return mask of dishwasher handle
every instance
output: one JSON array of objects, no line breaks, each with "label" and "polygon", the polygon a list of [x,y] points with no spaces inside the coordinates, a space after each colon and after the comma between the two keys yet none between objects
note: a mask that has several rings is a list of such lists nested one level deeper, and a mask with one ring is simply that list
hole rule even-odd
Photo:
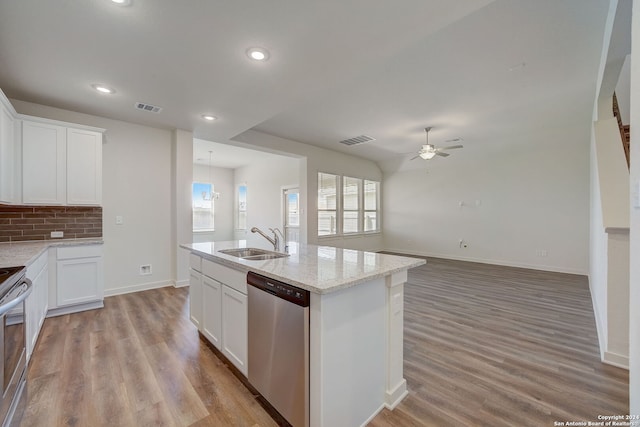
[{"label": "dishwasher handle", "polygon": [[275,280],[253,272],[247,272],[247,284],[255,287],[280,298],[302,307],[309,307],[310,301],[310,292],[308,291],[280,281]]}]

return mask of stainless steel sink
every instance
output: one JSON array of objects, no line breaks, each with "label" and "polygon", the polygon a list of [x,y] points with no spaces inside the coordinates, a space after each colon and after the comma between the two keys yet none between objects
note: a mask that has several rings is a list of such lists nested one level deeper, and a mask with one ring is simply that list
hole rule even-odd
[{"label": "stainless steel sink", "polygon": [[228,255],[237,257],[242,259],[249,260],[266,260],[287,257],[290,255],[283,253],[275,252],[257,248],[237,248],[233,249],[220,250],[219,252]]}]

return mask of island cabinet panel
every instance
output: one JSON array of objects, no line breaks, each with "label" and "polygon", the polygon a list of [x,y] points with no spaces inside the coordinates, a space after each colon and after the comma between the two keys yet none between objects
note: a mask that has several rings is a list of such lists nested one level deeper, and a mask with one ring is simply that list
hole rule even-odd
[{"label": "island cabinet panel", "polygon": [[351,287],[324,295],[311,294],[310,343],[310,411],[312,427],[349,426],[365,425],[385,402],[386,378],[387,339],[385,333],[388,315],[386,304],[386,288],[384,279],[377,279],[359,286]]},{"label": "island cabinet panel", "polygon": [[190,308],[190,318],[193,324],[201,331],[201,323],[203,306],[202,293],[202,274],[190,268],[189,296]]},{"label": "island cabinet panel", "polygon": [[243,375],[247,376],[248,372],[247,366],[248,334],[247,301],[247,296],[228,286],[222,285],[222,352],[240,371]]},{"label": "island cabinet panel", "polygon": [[247,376],[248,342],[248,329],[246,279],[246,273],[215,263],[191,253],[190,260],[190,294],[191,320],[198,328],[203,337],[213,344],[243,375]]},{"label": "island cabinet panel", "polygon": [[221,350],[222,313],[222,284],[219,282],[208,277],[204,276],[202,280],[202,299],[203,309],[201,333],[217,348]]},{"label": "island cabinet panel", "polygon": [[233,269],[206,259],[202,259],[202,270],[203,274],[216,280],[232,288],[245,295],[247,294],[246,273]]}]

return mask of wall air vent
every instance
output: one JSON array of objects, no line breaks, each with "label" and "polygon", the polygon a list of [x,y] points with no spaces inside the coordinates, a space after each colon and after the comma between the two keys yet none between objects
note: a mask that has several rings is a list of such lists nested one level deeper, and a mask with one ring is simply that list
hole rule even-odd
[{"label": "wall air vent", "polygon": [[338,142],[340,143],[349,146],[356,145],[372,141],[376,139],[366,135],[361,135],[356,137],[340,141]]},{"label": "wall air vent", "polygon": [[160,113],[162,111],[162,107],[155,106],[150,104],[139,102],[135,102],[135,107],[140,110],[150,112],[156,113]]}]

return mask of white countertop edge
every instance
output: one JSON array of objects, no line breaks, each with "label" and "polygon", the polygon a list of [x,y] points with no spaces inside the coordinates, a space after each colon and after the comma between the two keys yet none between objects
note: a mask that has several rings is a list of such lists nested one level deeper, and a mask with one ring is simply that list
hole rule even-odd
[{"label": "white countertop edge", "polygon": [[[101,238],[84,238],[82,239],[46,240],[34,241],[4,242],[0,243],[0,268],[20,266],[28,266],[47,250],[52,247],[76,246],[89,245],[103,245],[105,241]],[[23,250],[18,256],[11,253],[18,250]]]},{"label": "white countertop edge", "polygon": [[[416,261],[399,267],[371,273],[365,273],[355,278],[347,278],[330,287],[322,288],[315,287],[310,283],[297,280],[290,277],[285,277],[267,270],[261,268],[262,263],[268,262],[274,260],[262,261],[260,262],[243,260],[224,254],[214,254],[200,251],[194,248],[189,244],[179,244],[180,247],[198,255],[205,259],[227,266],[246,273],[250,271],[260,274],[273,279],[281,281],[317,294],[327,294],[391,275],[403,271],[426,264],[426,259],[413,258]],[[399,256],[397,255],[386,255],[389,256]]]}]

